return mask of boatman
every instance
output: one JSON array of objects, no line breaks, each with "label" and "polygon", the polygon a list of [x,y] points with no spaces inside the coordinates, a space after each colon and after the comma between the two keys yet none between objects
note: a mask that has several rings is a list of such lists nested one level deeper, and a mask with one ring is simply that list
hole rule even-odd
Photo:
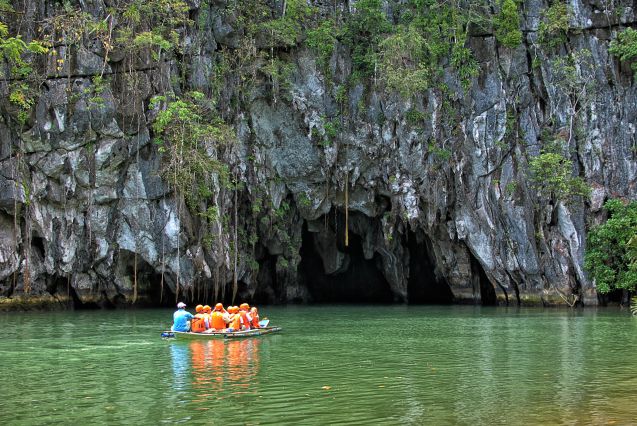
[{"label": "boatman", "polygon": [[186,304],[180,301],[177,305],[178,310],[173,314],[173,325],[171,329],[172,331],[187,332],[190,330],[190,322],[194,317],[193,315],[185,310]]}]

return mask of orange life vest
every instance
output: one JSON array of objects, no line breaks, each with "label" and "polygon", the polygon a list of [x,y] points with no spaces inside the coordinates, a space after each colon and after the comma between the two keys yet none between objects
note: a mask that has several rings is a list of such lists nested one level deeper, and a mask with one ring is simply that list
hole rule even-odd
[{"label": "orange life vest", "polygon": [[260,328],[259,321],[259,317],[257,313],[255,312],[251,312],[252,319],[251,323],[251,327],[254,328]]},{"label": "orange life vest", "polygon": [[205,320],[203,316],[203,314],[196,314],[194,318],[191,321],[191,332],[195,332],[196,333],[202,332],[206,330]]},{"label": "orange life vest", "polygon": [[240,314],[234,314],[229,324],[229,327],[234,329],[236,331],[241,329],[241,318]]},{"label": "orange life vest", "polygon": [[211,322],[211,328],[218,330],[222,330],[222,329],[226,328],[226,324],[223,318],[223,314],[221,312],[217,311],[213,312]]},{"label": "orange life vest", "polygon": [[250,329],[250,326],[251,324],[246,311],[241,311],[240,310],[239,315],[241,319],[241,325],[247,329]]}]

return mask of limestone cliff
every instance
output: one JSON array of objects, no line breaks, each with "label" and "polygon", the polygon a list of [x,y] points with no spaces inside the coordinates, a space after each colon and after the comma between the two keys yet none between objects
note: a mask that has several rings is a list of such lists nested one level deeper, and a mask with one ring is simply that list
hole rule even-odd
[{"label": "limestone cliff", "polygon": [[[376,10],[374,1],[203,1],[31,0],[13,3],[3,13],[9,36],[46,41],[48,53],[22,55],[32,71],[16,75],[4,55],[0,108],[0,296],[75,302],[76,306],[174,303],[176,296],[187,300],[244,299],[262,303],[357,301],[564,304],[597,305],[597,293],[582,267],[587,228],[603,219],[602,203],[610,197],[636,198],[635,130],[637,95],[630,65],[609,54],[609,42],[635,23],[635,2],[625,0],[524,1],[514,9],[513,42],[505,37],[505,1],[383,1]],[[202,121],[218,123],[195,147],[220,168],[197,170],[189,154],[174,149],[155,124],[171,100],[183,99],[196,90],[211,102]],[[562,197],[544,190],[531,173],[530,162],[557,141],[569,176],[582,178],[592,189],[589,196]],[[421,63],[408,54],[395,59],[388,38],[402,25],[408,42],[423,40]],[[434,55],[428,35],[407,33],[417,15],[449,46]],[[166,170],[192,173],[173,180]],[[426,21],[443,10],[449,20]],[[333,32],[323,30],[322,22],[333,22]],[[228,130],[228,137],[218,137],[219,128]]]}]

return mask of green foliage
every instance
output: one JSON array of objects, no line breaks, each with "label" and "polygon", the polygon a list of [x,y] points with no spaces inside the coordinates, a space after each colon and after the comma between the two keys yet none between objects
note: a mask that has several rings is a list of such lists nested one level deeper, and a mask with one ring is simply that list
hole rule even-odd
[{"label": "green foliage", "polygon": [[549,47],[555,47],[565,42],[569,28],[569,23],[572,13],[570,7],[564,2],[557,1],[542,13],[542,19],[539,25],[538,32],[538,40],[540,43]]},{"label": "green foliage", "polygon": [[133,40],[133,46],[138,49],[143,48],[149,48],[152,57],[155,61],[159,61],[162,51],[169,51],[173,48],[175,40],[179,37],[175,31],[170,31],[170,40],[166,39],[163,35],[157,32],[149,31],[138,33]]},{"label": "green foliage", "polygon": [[353,81],[360,81],[374,76],[378,63],[378,53],[379,45],[384,35],[390,32],[391,26],[382,10],[382,0],[358,0],[355,5],[355,11],[346,21],[342,36],[342,42],[350,48],[352,61],[352,73],[351,77]]},{"label": "green foliage", "polygon": [[447,149],[443,147],[438,146],[435,141],[430,141],[428,145],[429,152],[433,155],[440,161],[443,162],[447,161],[451,158],[452,152]]},{"label": "green foliage", "polygon": [[286,6],[285,12],[280,18],[268,20],[263,23],[259,26],[259,30],[266,34],[265,39],[268,47],[290,47],[296,45],[299,41],[305,27],[309,26],[309,22],[313,12],[313,8],[307,5],[306,0],[286,0],[285,4]]},{"label": "green foliage", "polygon": [[623,61],[631,61],[631,68],[635,74],[635,78],[637,79],[637,56],[637,30],[630,28],[626,28],[625,30],[618,34],[616,39],[612,40],[609,47],[609,53],[613,54]]},{"label": "green foliage", "polygon": [[308,208],[312,206],[312,202],[308,195],[307,194],[303,192],[298,194],[297,199],[298,204],[303,207]]},{"label": "green foliage", "polygon": [[[12,6],[9,2],[9,0],[0,0],[0,12],[6,12],[4,13],[10,12],[14,12],[14,10]],[[0,26],[1,28],[2,24],[0,21]],[[0,32],[1,34],[1,29]]]},{"label": "green foliage", "polygon": [[0,78],[12,78],[17,80],[9,84],[9,93],[8,100],[13,106],[17,108],[17,120],[21,125],[25,124],[34,105],[35,105],[38,93],[35,88],[35,84],[30,84],[34,77],[34,70],[32,64],[33,56],[44,54],[48,52],[47,45],[43,42],[36,40],[32,40],[28,42],[24,41],[20,35],[9,37],[9,30],[7,25],[0,21],[0,64],[4,62],[8,65],[9,71],[9,76],[3,74],[4,66],[0,66]]},{"label": "green foliage", "polygon": [[[191,210],[197,210],[199,203],[212,195],[211,189],[215,184],[215,175],[225,186],[229,183],[227,167],[216,159],[215,152],[222,147],[233,142],[236,138],[232,129],[216,116],[212,110],[213,105],[201,92],[191,92],[181,97],[170,94],[166,96],[156,96],[151,101],[150,108],[158,111],[152,126],[160,152],[165,153],[165,162],[162,172],[162,176],[173,183],[177,191],[184,195]],[[209,209],[204,212],[210,213]]]},{"label": "green foliage", "polygon": [[281,219],[285,218],[285,217],[290,210],[290,206],[288,202],[286,201],[282,201],[279,207],[274,212],[276,218]]},{"label": "green foliage", "polygon": [[[48,49],[44,43],[37,40],[33,40],[29,42],[25,42],[20,35],[9,37],[9,31],[7,25],[0,21],[0,62],[6,61],[10,67],[11,77],[20,78],[28,77],[33,71],[31,64],[24,57],[29,53],[37,55],[47,53]],[[1,69],[0,70],[0,77],[3,77]]]},{"label": "green foliage", "polygon": [[637,202],[625,203],[617,199],[612,199],[603,204],[609,215],[608,220],[603,224],[595,227],[589,232],[585,260],[585,267],[595,281],[597,289],[600,293],[607,293],[614,289],[626,289],[634,292],[637,282],[637,258],[636,254],[637,230]]},{"label": "green foliage", "polygon": [[425,113],[418,110],[414,108],[410,108],[405,114],[405,118],[408,124],[413,127],[422,127],[427,117]]},{"label": "green foliage", "polygon": [[340,131],[340,124],[337,118],[329,119],[325,117],[322,117],[324,132],[324,137],[321,143],[324,146],[331,146],[339,135]]},{"label": "green foliage", "polygon": [[561,141],[557,141],[542,150],[540,154],[529,161],[529,166],[531,173],[531,181],[536,190],[542,195],[549,198],[554,198],[564,201],[570,201],[573,197],[580,196],[585,197],[590,195],[590,188],[586,182],[579,176],[573,176],[572,170],[573,166],[571,160],[562,154]]},{"label": "green foliage", "polygon": [[426,46],[426,40],[413,24],[407,27],[401,26],[397,32],[389,36],[380,43],[381,55],[382,59],[381,64],[384,79],[388,88],[396,91],[406,98],[415,93],[424,91],[429,87],[431,80],[431,72],[429,64],[425,62]]},{"label": "green foliage", "polygon": [[276,264],[276,269],[280,271],[280,270],[284,270],[288,268],[289,266],[289,262],[286,258],[281,255],[279,256],[278,256]]},{"label": "green foliage", "polygon": [[261,72],[265,74],[269,79],[272,86],[273,98],[274,96],[275,101],[280,93],[288,93],[291,86],[291,79],[294,69],[294,65],[278,58],[273,57],[271,60],[261,67]]},{"label": "green foliage", "polygon": [[333,53],[337,39],[336,36],[336,26],[333,19],[327,19],[320,23],[317,28],[308,30],[307,35],[306,44],[318,54],[318,64],[326,71],[327,71],[330,59]]},{"label": "green foliage", "polygon": [[401,16],[401,23],[380,42],[380,51],[382,78],[388,88],[396,91],[405,97],[433,86],[440,86],[443,72],[443,67],[447,62],[456,71],[465,89],[468,87],[473,77],[477,75],[479,67],[471,51],[466,45],[468,29],[470,25],[481,25],[483,17],[474,10],[475,3],[468,1],[466,11],[448,2],[437,0],[409,0],[404,7]]},{"label": "green foliage", "polygon": [[22,125],[27,122],[31,110],[35,103],[37,94],[27,83],[11,83],[11,89],[9,95],[9,102],[18,108],[18,113],[17,115],[18,123]]},{"label": "green foliage", "polygon": [[500,11],[494,20],[495,38],[504,46],[510,48],[516,48],[522,41],[522,33],[519,24],[520,18],[518,12],[518,3],[514,0],[503,0],[499,1]]},{"label": "green foliage", "polygon": [[509,181],[505,187],[505,194],[509,196],[513,195],[517,189],[518,185],[519,184],[515,181]]}]

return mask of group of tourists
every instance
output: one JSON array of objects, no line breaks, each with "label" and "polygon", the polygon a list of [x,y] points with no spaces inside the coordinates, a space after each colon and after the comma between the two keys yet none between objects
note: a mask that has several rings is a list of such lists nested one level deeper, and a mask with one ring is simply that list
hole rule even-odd
[{"label": "group of tourists", "polygon": [[260,328],[258,311],[256,307],[250,307],[247,303],[243,303],[239,306],[231,306],[226,310],[221,303],[217,303],[213,309],[208,305],[197,305],[195,315],[185,310],[186,304],[180,301],[177,305],[177,310],[173,315],[173,324],[171,331],[204,333],[207,332],[230,332]]}]

